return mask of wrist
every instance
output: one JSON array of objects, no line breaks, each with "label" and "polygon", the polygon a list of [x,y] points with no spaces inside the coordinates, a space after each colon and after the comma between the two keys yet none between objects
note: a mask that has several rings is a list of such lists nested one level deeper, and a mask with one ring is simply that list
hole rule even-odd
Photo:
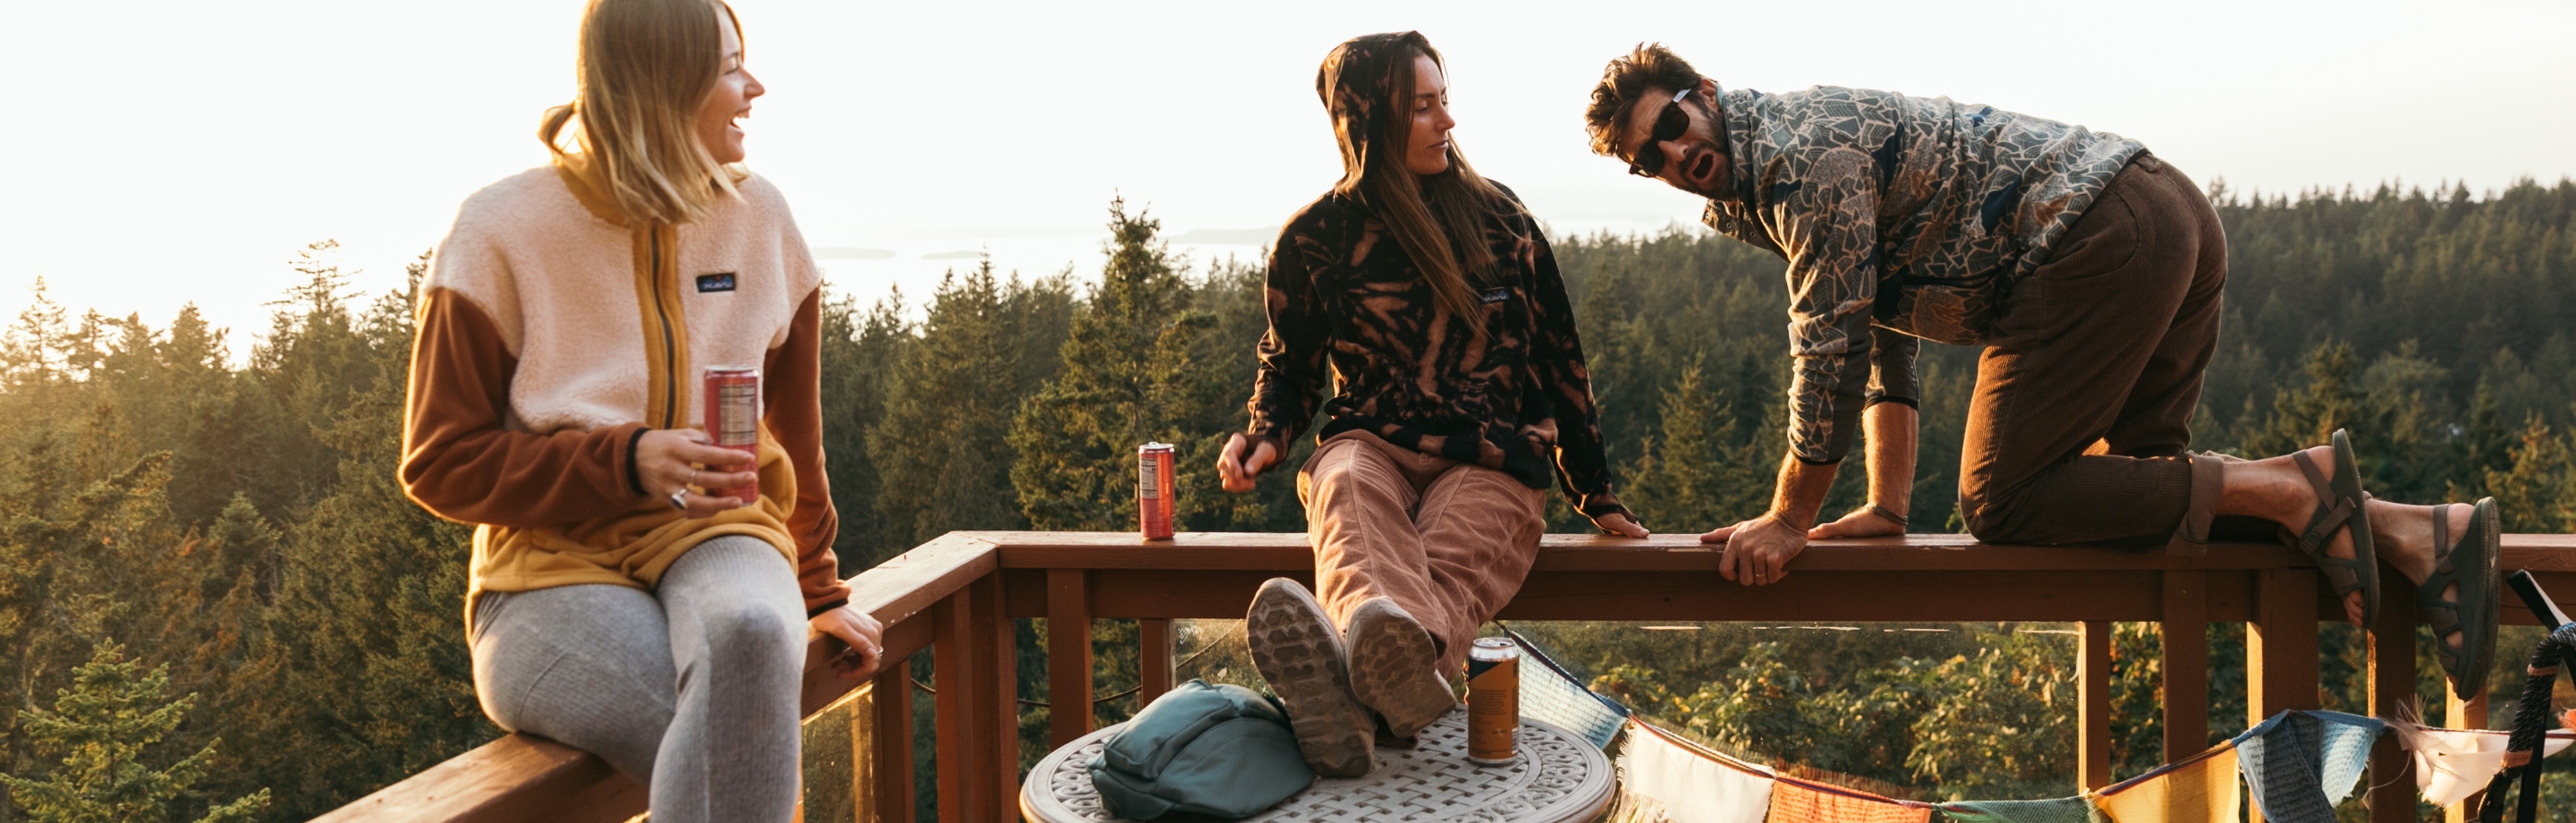
[{"label": "wrist", "polygon": [[1793,513],[1775,508],[1765,513],[1765,517],[1783,526],[1803,532],[1813,528],[1815,519],[1812,515],[1804,518],[1795,517]]},{"label": "wrist", "polygon": [[1901,526],[1908,526],[1908,515],[1903,504],[1891,506],[1876,502],[1872,502],[1864,506],[1863,510],[1875,516]]}]

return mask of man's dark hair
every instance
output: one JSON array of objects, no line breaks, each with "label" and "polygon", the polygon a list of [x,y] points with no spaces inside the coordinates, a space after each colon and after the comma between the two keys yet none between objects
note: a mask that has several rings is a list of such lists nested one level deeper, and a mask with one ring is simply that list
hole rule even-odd
[{"label": "man's dark hair", "polygon": [[1698,86],[1704,78],[1685,61],[1660,43],[1641,43],[1628,54],[1609,62],[1586,110],[1586,127],[1594,152],[1606,156],[1615,156],[1619,134],[1638,98],[1649,88],[1675,93]]}]

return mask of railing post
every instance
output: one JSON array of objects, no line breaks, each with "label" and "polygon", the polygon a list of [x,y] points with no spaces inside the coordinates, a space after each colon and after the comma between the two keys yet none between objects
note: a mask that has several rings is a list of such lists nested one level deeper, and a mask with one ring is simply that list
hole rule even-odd
[{"label": "railing post", "polygon": [[[2317,700],[2318,666],[2316,572],[2307,568],[2264,569],[2257,572],[2255,618],[2247,633],[2247,679],[2249,727],[2282,710],[2315,708]],[[2248,803],[2248,823],[2262,823],[2261,811]]]},{"label": "railing post", "polygon": [[1051,746],[1062,747],[1092,731],[1093,668],[1091,619],[1087,599],[1088,573],[1083,569],[1049,569],[1047,573],[1048,657]]},{"label": "railing post", "polygon": [[2112,624],[2107,621],[2084,621],[2079,624],[2080,652],[2078,659],[2078,778],[2081,788],[2088,791],[2105,787],[2111,784],[2110,741],[2110,681]]},{"label": "railing post", "polygon": [[[2382,600],[2375,625],[2368,631],[2368,699],[2372,716],[2385,720],[2397,718],[2401,707],[2417,699],[2415,642],[2418,613],[2413,590],[2390,569],[2382,568]],[[2377,742],[2370,757],[2370,819],[2375,823],[2413,823],[2416,819],[2417,795],[2411,758],[2402,750],[2395,734],[2384,734]]]},{"label": "railing post", "polygon": [[910,660],[893,660],[884,665],[873,681],[871,703],[873,729],[869,739],[873,752],[854,752],[854,760],[865,755],[870,763],[869,802],[861,805],[864,823],[910,823],[914,816],[914,777],[912,713],[912,673]]},{"label": "railing post", "polygon": [[[2444,693],[2446,697],[2445,727],[2455,729],[2484,729],[2488,721],[2488,705],[2487,694],[2481,693],[2471,700],[2461,701],[2455,693],[2446,688]],[[2483,790],[2447,808],[2444,813],[2445,823],[2465,823],[2473,818],[2483,799]]]},{"label": "railing post", "polygon": [[977,821],[990,818],[979,807],[988,806],[994,789],[986,783],[989,772],[979,766],[987,758],[976,732],[975,680],[991,677],[970,645],[974,627],[974,593],[971,588],[950,595],[933,607],[933,613],[938,811],[941,818]]},{"label": "railing post", "polygon": [[939,810],[941,819],[976,823],[1005,820],[1007,805],[1017,790],[1016,673],[1012,664],[1011,622],[1004,613],[998,574],[988,574],[934,606],[934,664],[937,675]]},{"label": "railing post", "polygon": [[2169,570],[2163,573],[2164,593],[2160,634],[2160,666],[2163,676],[2164,761],[2173,763],[2204,750],[2208,745],[2207,605],[2206,600],[2207,572],[2199,570]]},{"label": "railing post", "polygon": [[1174,664],[1175,642],[1172,619],[1164,618],[1139,619],[1140,638],[1142,649],[1140,657],[1140,696],[1137,705],[1140,709],[1174,688],[1176,677]]},{"label": "railing post", "polygon": [[1006,609],[999,572],[982,577],[967,588],[975,593],[976,649],[987,675],[977,682],[982,737],[988,758],[978,761],[994,788],[980,817],[964,818],[969,820],[1014,821],[1018,819],[1016,799],[1019,787],[1019,751],[1017,705],[1018,673],[1014,638],[1015,624]]}]

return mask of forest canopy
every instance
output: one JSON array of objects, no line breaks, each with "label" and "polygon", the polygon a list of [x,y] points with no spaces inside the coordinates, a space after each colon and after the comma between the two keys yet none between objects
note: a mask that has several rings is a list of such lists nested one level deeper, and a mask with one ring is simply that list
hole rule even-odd
[{"label": "forest canopy", "polygon": [[[171,777],[151,803],[166,819],[305,819],[497,736],[472,693],[461,618],[468,527],[436,519],[406,501],[395,481],[413,293],[355,294],[322,243],[308,249],[253,349],[238,358],[193,307],[160,324],[70,310],[42,291],[0,342],[0,564],[1,771],[17,789],[0,820],[58,820],[24,786],[83,786],[62,745],[84,701],[119,700],[175,722],[119,745],[140,768]],[[1226,434],[1241,427],[1263,315],[1260,261],[1188,261],[1169,253],[1145,208],[1114,201],[1100,282],[965,268],[927,295],[833,293],[823,343],[827,450],[843,572],[855,573],[950,529],[1130,529],[1133,445],[1158,439],[1180,447],[1180,524],[1187,530],[1304,531],[1293,482],[1281,471],[1248,496],[1219,493],[1211,463]],[[2576,183],[2522,183],[2480,198],[2461,187],[2253,195],[2211,186],[2231,247],[2222,341],[2195,424],[2196,447],[2267,456],[2353,429],[2373,492],[2411,502],[2499,497],[2512,532],[2576,532],[2576,323]],[[1935,790],[2035,791],[2067,773],[2073,749],[2053,744],[2070,698],[2048,688],[2014,702],[1975,702],[1958,682],[2041,683],[2064,677],[2048,632],[2002,627],[1958,642],[1852,634],[1814,643],[1734,631],[1645,645],[1574,627],[1550,636],[1604,687],[1737,750]],[[1786,348],[1779,258],[1693,228],[1644,235],[1553,238],[1578,313],[1622,496],[1657,531],[1699,531],[1759,512],[1781,455]],[[1954,531],[1955,469],[1976,352],[1927,344],[1915,531]],[[2153,626],[2122,627],[2123,716],[2153,716]],[[1132,680],[1134,659],[1104,632],[1103,685]],[[2328,634],[2327,697],[2361,687]],[[2014,711],[2028,741],[1978,736]],[[1559,531],[1589,528],[1557,498],[1549,511]],[[2223,683],[2230,645],[2220,626],[2208,640]],[[1858,477],[1845,478],[1830,511],[1859,503]],[[1024,694],[1040,698],[1044,678],[1022,668]],[[2153,741],[2151,730],[2131,722],[2121,739]],[[2124,747],[2124,763],[2156,747]]]}]

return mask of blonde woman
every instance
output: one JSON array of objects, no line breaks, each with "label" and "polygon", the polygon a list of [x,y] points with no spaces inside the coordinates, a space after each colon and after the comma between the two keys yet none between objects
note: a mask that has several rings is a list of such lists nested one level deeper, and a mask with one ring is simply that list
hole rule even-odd
[{"label": "blonde woman", "polygon": [[[411,498],[438,515],[477,524],[466,607],[476,689],[485,710],[501,727],[556,739],[593,752],[649,788],[652,815],[658,821],[789,821],[797,799],[799,678],[808,632],[840,637],[854,652],[840,664],[845,676],[862,677],[877,665],[880,626],[850,606],[830,547],[836,526],[823,469],[818,378],[819,274],[778,190],[743,170],[743,118],[764,88],[743,66],[740,30],[731,9],[713,0],[591,0],[581,26],[577,99],[546,114],[540,133],[554,161],[488,186],[465,201],[420,290],[400,479]],[[762,367],[761,426],[756,455],[708,445],[698,373],[708,366]],[[758,490],[748,499],[715,493],[747,484]]]}]

